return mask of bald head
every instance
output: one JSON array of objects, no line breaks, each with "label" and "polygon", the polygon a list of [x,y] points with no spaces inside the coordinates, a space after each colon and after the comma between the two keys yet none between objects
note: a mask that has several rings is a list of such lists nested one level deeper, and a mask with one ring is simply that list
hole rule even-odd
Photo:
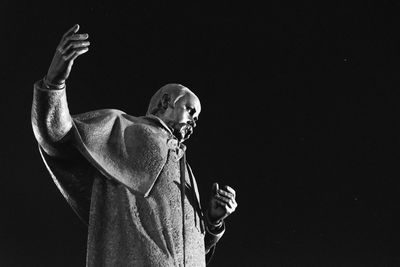
[{"label": "bald head", "polygon": [[155,115],[165,122],[173,131],[175,136],[182,141],[187,139],[192,133],[201,110],[200,102],[197,96],[185,86],[178,84],[167,84],[159,89],[151,98],[147,112],[147,115]]},{"label": "bald head", "polygon": [[180,84],[170,83],[172,84],[167,84],[161,87],[152,97],[150,101],[146,115],[156,115],[161,112],[162,113],[165,108],[163,105],[163,99],[167,98],[173,107],[177,101],[182,97],[187,94],[191,94],[198,100],[199,104],[198,110],[200,113],[200,102],[198,98],[191,90],[184,86]]}]

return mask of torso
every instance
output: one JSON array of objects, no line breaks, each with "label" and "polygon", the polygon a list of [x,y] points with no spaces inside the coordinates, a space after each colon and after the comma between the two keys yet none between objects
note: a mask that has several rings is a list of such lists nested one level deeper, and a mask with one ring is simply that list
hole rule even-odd
[{"label": "torso", "polygon": [[183,242],[182,209],[180,171],[180,164],[176,157],[177,152],[169,149],[166,163],[147,197],[140,196],[131,192],[124,186],[112,180],[107,179],[101,175],[95,179],[93,186],[89,227],[88,250],[88,266],[183,266],[184,254],[186,261],[186,266],[205,266],[204,234],[201,229],[201,218],[194,208],[197,204],[193,191],[193,187],[190,182],[189,175],[186,168],[186,196],[184,200],[185,227],[185,246]]}]

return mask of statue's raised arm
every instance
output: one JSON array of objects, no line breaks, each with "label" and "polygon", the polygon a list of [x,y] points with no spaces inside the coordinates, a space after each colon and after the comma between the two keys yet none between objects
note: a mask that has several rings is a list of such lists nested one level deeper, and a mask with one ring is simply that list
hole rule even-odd
[{"label": "statue's raised arm", "polygon": [[55,156],[62,156],[63,153],[59,141],[65,137],[72,127],[72,119],[68,108],[65,89],[65,83],[70,73],[75,60],[81,55],[87,52],[90,44],[88,40],[88,34],[78,34],[79,26],[80,25],[76,24],[64,34],[59,44],[56,49],[55,53],[45,78],[35,83],[34,88],[34,94],[32,108],[32,124],[35,136],[41,147],[45,150],[47,154]]}]

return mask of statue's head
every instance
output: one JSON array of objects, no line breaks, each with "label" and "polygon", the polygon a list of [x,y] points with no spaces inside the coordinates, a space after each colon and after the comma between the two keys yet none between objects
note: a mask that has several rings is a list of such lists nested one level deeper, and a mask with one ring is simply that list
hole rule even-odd
[{"label": "statue's head", "polygon": [[151,98],[147,112],[147,116],[151,114],[157,116],[171,128],[175,136],[181,141],[188,139],[192,133],[198,119],[201,109],[200,100],[196,95],[185,86],[178,84],[167,84],[159,89]]}]

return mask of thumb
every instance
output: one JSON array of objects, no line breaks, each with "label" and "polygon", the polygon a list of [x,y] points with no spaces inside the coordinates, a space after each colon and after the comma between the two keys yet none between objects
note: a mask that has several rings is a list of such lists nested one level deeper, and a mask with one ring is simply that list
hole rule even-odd
[{"label": "thumb", "polygon": [[212,188],[212,192],[213,194],[217,194],[219,189],[219,187],[218,183],[213,183]]},{"label": "thumb", "polygon": [[80,25],[79,24],[75,24],[73,27],[73,32],[76,33],[77,33],[80,28]]}]

